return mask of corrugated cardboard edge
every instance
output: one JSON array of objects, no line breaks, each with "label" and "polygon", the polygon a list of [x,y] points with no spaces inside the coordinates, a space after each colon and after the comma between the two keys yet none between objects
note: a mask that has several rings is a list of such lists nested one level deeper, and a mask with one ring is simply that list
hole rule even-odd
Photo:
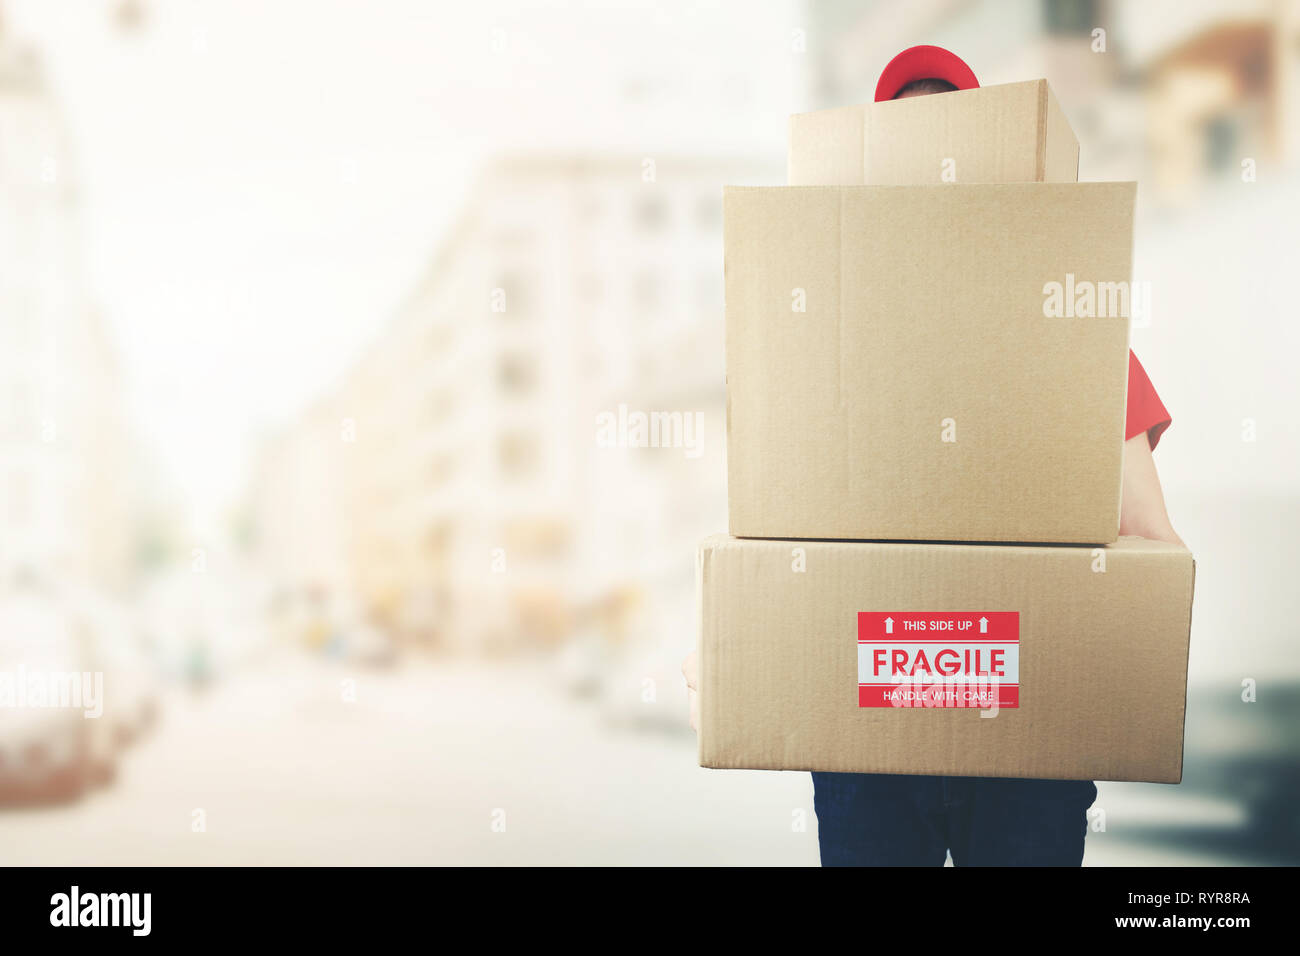
[{"label": "corrugated cardboard edge", "polygon": [[[1123,482],[1123,465],[1126,452],[1127,417],[1129,376],[1125,374],[1124,379],[1125,399],[1122,407],[1125,411],[1125,418],[1120,425],[1121,446],[1120,467],[1115,490],[1116,498],[1116,512],[1117,519],[1116,532],[1118,536],[1118,523],[1122,510]],[[1129,221],[1129,250],[1135,249],[1136,233],[1136,203],[1137,181],[1129,181],[1132,192]],[[1127,365],[1132,345],[1132,317],[1125,318],[1128,346],[1124,358]],[[1130,270],[1129,281],[1132,282],[1132,265],[1133,253],[1130,251]]]},{"label": "corrugated cardboard edge", "polygon": [[717,634],[710,627],[711,608],[707,600],[713,576],[712,557],[714,552],[736,539],[726,533],[714,533],[701,540],[696,551],[696,596],[698,684],[697,688],[699,717],[697,732],[697,761],[699,766],[723,769],[709,749],[712,742],[709,706],[714,697],[710,692],[714,678],[710,665],[716,650]]},{"label": "corrugated cardboard edge", "polygon": [[1035,177],[1038,182],[1043,182],[1046,176],[1047,156],[1047,85],[1045,81],[1039,80],[1036,85],[1037,101],[1037,118],[1035,168]]},{"label": "corrugated cardboard edge", "polygon": [[[723,300],[724,328],[722,338],[723,348],[724,396],[724,412],[725,418],[723,444],[725,454],[724,481],[728,528],[732,527],[734,521],[731,502],[733,498],[731,437],[732,433],[732,391],[729,380],[731,358],[725,317],[728,315],[727,292],[728,261],[727,250],[727,210],[729,194],[733,187],[723,184],[721,198],[722,216]],[[701,553],[697,547],[696,563],[697,589],[701,588]],[[697,590],[697,615],[702,613],[702,597]],[[790,124],[792,130],[795,118],[791,115]],[[697,649],[701,645],[697,639]],[[702,638],[702,629],[698,632]]]},{"label": "corrugated cardboard edge", "polygon": [[1042,80],[1039,135],[1042,146],[1043,165],[1038,169],[1040,182],[1077,182],[1081,152],[1080,145],[1072,126],[1046,80]]},{"label": "corrugated cardboard edge", "polygon": [[[1187,683],[1190,661],[1190,647],[1195,585],[1196,562],[1193,554],[1185,545],[1136,537],[1125,536],[1118,540],[1149,551],[1163,551],[1176,559],[1186,560],[1188,589],[1185,640],[1182,678],[1183,688],[1177,758],[1177,770],[1166,774],[1152,773],[1142,777],[1126,777],[1123,782],[1139,782],[1176,785],[1181,784],[1184,765],[1187,704]],[[1109,778],[1098,776],[1096,780],[1105,780]]]},{"label": "corrugated cardboard edge", "polygon": [[1187,677],[1190,666],[1190,656],[1192,625],[1193,620],[1196,567],[1196,561],[1192,555],[1191,564],[1191,577],[1187,623],[1188,629],[1187,654],[1184,670],[1184,692],[1182,721],[1177,778],[1165,782],[1176,785],[1181,783],[1184,769],[1187,704]]},{"label": "corrugated cardboard edge", "polygon": [[709,656],[705,651],[706,630],[705,621],[705,585],[706,563],[705,556],[711,538],[707,538],[697,546],[695,558],[695,577],[696,596],[695,614],[696,618],[697,690],[699,705],[699,717],[697,731],[697,761],[700,766],[705,766],[705,757],[704,748],[706,740],[703,703],[706,684],[705,671],[705,663]]},{"label": "corrugated cardboard edge", "polygon": [[719,758],[713,746],[712,726],[709,707],[716,696],[710,692],[715,680],[710,664],[718,648],[718,637],[716,623],[709,620],[714,611],[708,600],[714,573],[712,557],[715,552],[738,540],[724,531],[706,536],[696,548],[696,564],[697,658],[699,670],[697,691],[699,715],[697,734],[697,762],[700,767],[712,769],[750,769],[735,767]]}]

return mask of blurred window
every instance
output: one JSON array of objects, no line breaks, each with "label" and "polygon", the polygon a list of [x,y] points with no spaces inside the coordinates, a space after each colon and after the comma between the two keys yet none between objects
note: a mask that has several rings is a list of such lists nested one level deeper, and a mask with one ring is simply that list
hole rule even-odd
[{"label": "blurred window", "polygon": [[1238,160],[1240,133],[1239,125],[1235,118],[1227,115],[1219,115],[1209,120],[1205,127],[1205,159],[1207,168],[1214,173],[1221,173],[1229,169],[1236,170]]},{"label": "blurred window", "polygon": [[454,399],[452,393],[447,390],[439,390],[430,397],[429,410],[430,419],[434,422],[441,422],[447,419],[454,406]]},{"label": "blurred window", "polygon": [[571,531],[567,524],[559,519],[531,518],[508,521],[504,527],[505,545],[509,554],[530,560],[543,559],[558,559],[566,554],[570,546]]},{"label": "blurred window", "polygon": [[668,222],[668,204],[662,196],[654,195],[640,200],[637,204],[635,212],[636,221],[640,229],[644,231],[660,231]]},{"label": "blurred window", "polygon": [[519,354],[502,354],[498,361],[498,384],[503,392],[517,395],[530,393],[536,389],[538,376],[536,361],[530,356]]},{"label": "blurred window", "polygon": [[1095,0],[1043,0],[1043,19],[1045,32],[1050,35],[1090,35],[1092,30],[1099,25]]},{"label": "blurred window", "polygon": [[434,457],[430,467],[430,476],[435,484],[444,484],[454,474],[456,459],[452,454],[441,454]]},{"label": "blurred window", "polygon": [[536,472],[540,461],[540,447],[537,437],[529,432],[519,431],[503,433],[498,441],[498,456],[502,472],[509,477],[516,478],[526,477]]},{"label": "blurred window", "polygon": [[423,543],[426,556],[434,561],[436,566],[445,563],[450,553],[454,537],[452,527],[447,522],[439,522],[433,524],[426,529]]}]

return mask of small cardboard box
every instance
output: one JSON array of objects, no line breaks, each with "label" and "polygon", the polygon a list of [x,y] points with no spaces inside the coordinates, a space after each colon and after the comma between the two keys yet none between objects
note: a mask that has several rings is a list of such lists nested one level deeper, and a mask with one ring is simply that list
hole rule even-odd
[{"label": "small cardboard box", "polygon": [[1106,548],[744,540],[721,535],[704,540],[698,555],[700,678],[699,763],[704,767],[1165,782],[1180,781],[1194,564],[1189,551],[1170,544],[1126,537]]},{"label": "small cardboard box", "polygon": [[1128,322],[1134,183],[863,187],[728,187],[724,194],[729,527],[733,535],[755,537],[1107,543],[1117,538],[1128,360]]},{"label": "small cardboard box", "polygon": [[1079,143],[1045,79],[796,114],[789,119],[788,185],[895,185],[935,183],[1074,182],[1078,179]]}]

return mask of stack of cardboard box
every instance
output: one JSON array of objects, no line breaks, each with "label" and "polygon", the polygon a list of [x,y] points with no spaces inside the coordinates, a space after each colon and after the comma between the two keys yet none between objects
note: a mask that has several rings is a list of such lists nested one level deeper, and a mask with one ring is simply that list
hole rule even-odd
[{"label": "stack of cardboard box", "polygon": [[715,767],[1178,782],[1181,776],[1186,673],[1194,564],[1185,548],[1118,535],[1125,416],[1134,183],[1077,183],[1078,143],[1045,80],[804,114],[791,119],[788,187],[725,190],[729,534],[708,538],[700,547],[700,764]]}]

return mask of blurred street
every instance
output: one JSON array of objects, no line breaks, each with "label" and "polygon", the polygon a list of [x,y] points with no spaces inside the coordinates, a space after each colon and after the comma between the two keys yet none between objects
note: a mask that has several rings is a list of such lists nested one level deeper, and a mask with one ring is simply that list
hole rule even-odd
[{"label": "blurred street", "polygon": [[[277,660],[206,695],[173,697],[159,733],[121,763],[118,784],[72,807],[10,812],[0,817],[4,864],[670,864],[816,864],[809,777],[799,774],[720,774],[696,768],[691,735],[602,730],[592,719],[590,703],[555,697],[551,684],[526,667],[411,666],[394,672],[358,672],[337,664],[297,657]],[[807,809],[808,832],[792,832],[793,810]],[[192,810],[206,811],[207,832],[191,832]],[[343,703],[341,687],[355,679],[356,702]],[[505,832],[493,832],[498,810],[504,810]]]},{"label": "blurred street", "polygon": [[[173,693],[159,732],[122,760],[115,785],[71,806],[9,812],[0,817],[1,863],[46,865],[345,864],[587,864],[816,865],[818,856],[810,780],[807,774],[707,771],[694,766],[693,738],[687,731],[614,729],[594,719],[592,702],[563,696],[530,665],[418,664],[391,671],[369,671],[295,654],[261,662],[248,675],[201,693]],[[1108,832],[1089,834],[1088,865],[1227,864],[1257,862],[1243,856],[1134,842],[1133,831],[1154,821],[1175,825],[1181,816],[1200,827],[1216,817],[1230,827],[1240,819],[1233,807],[1202,800],[1169,801],[1169,787],[1103,784],[1098,805],[1107,808]],[[191,829],[196,808],[204,812],[206,831]],[[347,681],[355,681],[355,702],[342,700]]]}]

